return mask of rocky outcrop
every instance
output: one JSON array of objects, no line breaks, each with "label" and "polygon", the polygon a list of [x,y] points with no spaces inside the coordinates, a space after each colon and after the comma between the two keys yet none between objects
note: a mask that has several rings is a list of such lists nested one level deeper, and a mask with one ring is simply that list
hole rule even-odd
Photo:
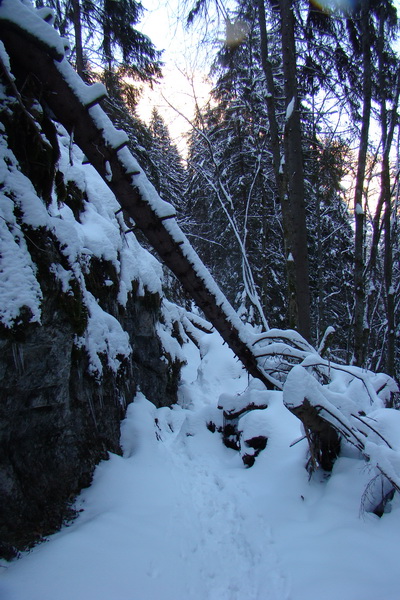
[{"label": "rocky outcrop", "polygon": [[85,352],[74,346],[74,330],[64,310],[58,306],[56,295],[46,299],[43,304],[41,325],[26,325],[23,331],[1,336],[0,342],[0,491],[2,502],[0,508],[0,536],[5,556],[11,556],[14,548],[22,548],[59,527],[63,520],[69,516],[68,502],[85,486],[89,485],[94,467],[100,460],[107,458],[108,451],[119,453],[119,423],[125,412],[126,404],[132,401],[139,384],[143,392],[157,404],[169,404],[174,401],[178,377],[178,363],[170,364],[165,360],[161,360],[162,352],[154,329],[156,312],[145,307],[142,300],[132,299],[127,307],[125,318],[131,327],[131,338],[134,351],[132,359],[126,360],[117,373],[107,368],[99,380],[88,373],[88,359]]},{"label": "rocky outcrop", "polygon": [[51,122],[35,94],[35,82],[24,81],[24,99],[18,93],[19,80],[6,71],[0,89],[1,114],[0,135],[0,254],[0,556],[8,558],[55,530],[72,515],[71,502],[82,487],[89,485],[95,465],[111,451],[119,454],[119,423],[138,388],[159,407],[175,402],[181,362],[176,336],[162,312],[161,266],[137,243],[132,232],[128,233],[113,196],[89,166],[82,166],[82,155],[74,149],[68,136]]}]

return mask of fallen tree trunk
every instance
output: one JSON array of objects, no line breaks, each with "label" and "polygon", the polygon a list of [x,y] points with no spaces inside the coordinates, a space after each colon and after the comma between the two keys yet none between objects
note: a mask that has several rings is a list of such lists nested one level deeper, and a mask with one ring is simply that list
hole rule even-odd
[{"label": "fallen tree trunk", "polygon": [[[259,378],[270,389],[275,388],[260,367],[251,349],[246,333],[240,320],[192,248],[176,222],[174,208],[160,199],[126,146],[128,141],[126,134],[116,130],[98,104],[104,96],[104,88],[99,83],[89,87],[79,78],[60,50],[61,39],[53,37],[56,33],[43,19],[21,3],[10,0],[3,0],[0,6],[0,35],[13,66],[17,71],[36,77],[41,86],[44,100],[58,121],[62,124],[115,195],[122,208],[133,220],[163,261],[177,277],[183,286],[252,376]],[[23,11],[28,11],[25,22]]]},{"label": "fallen tree trunk", "polygon": [[306,467],[310,474],[319,467],[328,472],[332,471],[333,466],[336,459],[339,454],[341,445],[341,438],[339,433],[328,421],[321,417],[319,409],[311,404],[305,397],[303,403],[289,410],[303,422],[306,437],[309,445],[310,457]]}]

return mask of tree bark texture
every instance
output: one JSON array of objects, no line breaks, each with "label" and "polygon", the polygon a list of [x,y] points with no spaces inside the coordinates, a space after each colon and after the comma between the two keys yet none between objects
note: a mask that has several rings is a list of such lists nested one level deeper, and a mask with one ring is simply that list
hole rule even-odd
[{"label": "tree bark texture", "polygon": [[311,471],[319,467],[328,472],[332,471],[333,466],[336,459],[339,454],[341,445],[341,437],[334,427],[326,420],[321,417],[317,408],[311,404],[307,398],[304,398],[303,404],[291,410],[303,423],[309,445],[311,457],[310,458],[310,469]]},{"label": "tree bark texture", "polygon": [[261,60],[262,66],[266,80],[268,95],[266,98],[266,102],[269,125],[269,131],[271,143],[275,181],[279,202],[282,202],[284,188],[283,173],[281,167],[281,146],[279,136],[279,129],[276,115],[275,96],[275,90],[272,66],[269,57],[268,43],[266,27],[266,18],[264,0],[258,0],[258,16],[260,32],[260,44]]},{"label": "tree bark texture", "polygon": [[293,5],[291,0],[280,0],[279,4],[285,97],[287,109],[284,136],[285,170],[287,187],[283,195],[282,210],[287,239],[289,287],[293,289],[294,297],[293,305],[296,312],[294,319],[298,332],[310,342],[311,338],[309,271],[305,199],[301,128],[297,87]]},{"label": "tree bark texture", "polygon": [[365,216],[363,208],[363,194],[368,146],[372,91],[371,68],[371,57],[369,25],[369,3],[365,2],[362,7],[361,14],[362,45],[363,59],[363,105],[361,131],[355,189],[354,204],[355,232],[354,263],[354,356],[353,360],[354,364],[361,367],[365,366],[368,331],[368,325],[366,321],[365,269],[364,247],[365,243]]},{"label": "tree bark texture", "polygon": [[81,15],[81,11],[80,0],[72,0],[72,10],[75,40],[76,69],[77,73],[84,79],[84,64],[83,51],[82,36]]},{"label": "tree bark texture", "polygon": [[[385,27],[385,14],[384,5],[380,6],[379,37],[378,41],[380,90],[381,94],[380,103],[380,115],[382,138],[381,198],[385,207],[383,220],[384,238],[384,277],[386,297],[387,344],[386,353],[386,363],[383,367],[389,375],[394,376],[395,372],[395,298],[393,284],[393,250],[392,227],[392,193],[390,179],[390,163],[389,156],[397,121],[396,117],[400,93],[400,68],[397,72],[396,85],[393,95],[391,117],[387,108],[387,90],[385,85],[385,62],[384,49]],[[393,218],[397,218],[396,213]]]}]

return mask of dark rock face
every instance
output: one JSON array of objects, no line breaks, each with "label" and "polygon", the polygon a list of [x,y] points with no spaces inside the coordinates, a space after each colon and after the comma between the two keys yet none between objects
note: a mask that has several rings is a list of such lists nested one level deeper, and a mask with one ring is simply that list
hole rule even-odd
[{"label": "dark rock face", "polygon": [[10,337],[1,339],[0,378],[1,417],[0,440],[0,487],[3,501],[0,508],[0,535],[3,542],[21,548],[58,527],[65,516],[66,501],[83,486],[88,485],[94,466],[99,459],[106,457],[106,450],[118,451],[118,422],[123,412],[116,400],[111,381],[98,386],[85,375],[84,357],[74,356],[73,347],[74,331],[60,309],[53,312],[50,306],[43,313],[43,325],[28,325],[18,341]]},{"label": "dark rock face", "polygon": [[[118,302],[119,276],[113,263],[93,256],[82,267],[79,279],[55,233],[44,226],[32,226],[26,222],[16,192],[6,190],[5,197],[14,207],[6,226],[31,261],[41,290],[40,321],[33,319],[29,308],[23,306],[12,325],[0,321],[0,557],[10,558],[57,529],[67,519],[72,517],[71,502],[82,488],[89,485],[96,464],[111,452],[119,453],[120,421],[138,388],[159,407],[175,402],[181,363],[164,352],[156,331],[160,316],[161,299],[159,294],[134,285],[124,306]],[[37,195],[31,194],[32,202],[48,208],[52,200],[51,188],[59,203],[70,206],[77,223],[87,198],[69,181],[66,185],[55,161],[47,171],[46,195],[41,190],[42,175],[32,179],[32,164],[43,164],[50,145],[37,135],[40,127],[25,127],[18,105],[8,89],[8,97],[0,99],[0,143],[7,148],[1,157],[8,181],[12,181],[11,175],[17,168],[33,184]],[[89,293],[101,310],[115,318],[128,335],[132,353],[121,355],[119,368],[110,368],[106,353],[100,355],[102,373],[94,374],[88,369],[90,360],[87,349],[76,341],[87,332],[89,309],[86,299]],[[69,290],[65,290],[51,268],[55,265],[69,274]],[[55,129],[47,118],[47,126],[52,132],[52,145],[57,144]],[[56,147],[52,157],[58,160],[59,153]],[[29,96],[29,86],[25,86],[25,97]],[[1,114],[2,102],[7,105]],[[35,118],[45,114],[39,111]]]},{"label": "dark rock face", "polygon": [[159,340],[155,334],[156,316],[154,302],[158,299],[147,296],[142,298],[138,298],[134,301],[128,302],[127,309],[122,318],[123,328],[128,332],[133,352],[132,369],[134,378],[143,394],[154,403],[157,407],[168,406],[176,402],[181,367],[183,363],[171,360],[169,356],[163,355]]},{"label": "dark rock face", "polygon": [[117,375],[107,368],[100,382],[87,374],[87,355],[73,346],[74,330],[64,311],[58,308],[53,298],[44,302],[42,312],[42,325],[30,324],[15,336],[0,337],[0,493],[2,500],[0,507],[0,536],[3,546],[0,551],[4,557],[11,558],[14,549],[21,549],[55,530],[72,514],[68,507],[68,501],[73,499],[82,487],[89,485],[95,465],[107,456],[108,451],[119,453],[119,424],[125,413],[126,404],[132,401],[138,385],[158,405],[171,404],[174,400],[179,377],[179,364],[173,367],[161,359],[160,343],[155,333],[156,311],[144,308],[142,300],[130,299],[124,317],[134,350],[133,360],[125,363]]}]

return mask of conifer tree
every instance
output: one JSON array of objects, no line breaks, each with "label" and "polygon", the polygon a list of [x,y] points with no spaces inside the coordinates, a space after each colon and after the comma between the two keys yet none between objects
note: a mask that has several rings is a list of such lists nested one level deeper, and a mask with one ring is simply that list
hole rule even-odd
[{"label": "conifer tree", "polygon": [[[245,91],[254,90],[254,81],[261,83],[262,94],[252,95],[250,103],[257,122],[264,124],[268,149],[269,190],[281,203],[286,244],[291,236],[290,229],[304,223],[304,217],[294,220],[291,199],[304,188],[307,240],[311,269],[312,325],[318,339],[325,324],[341,323],[340,346],[347,346],[357,364],[382,367],[392,373],[398,344],[396,340],[396,271],[393,259],[397,251],[395,196],[389,156],[397,115],[400,81],[398,61],[392,47],[398,19],[392,2],[377,0],[354,4],[353,10],[340,10],[333,14],[303,0],[259,0],[256,7],[245,0],[238,0],[236,17],[249,25],[250,33],[244,44],[221,51],[219,87],[221,96],[230,97],[229,85],[237,94],[237,105],[245,104]],[[352,250],[349,243],[352,232],[344,205],[340,179],[346,173],[346,146],[359,148],[355,169],[356,181],[353,211],[355,237]],[[381,167],[379,200],[369,233],[366,211],[368,207],[366,165],[372,152],[378,157]],[[244,48],[251,45],[259,50],[252,53],[252,74],[238,89],[230,82],[231,72]],[[382,146],[373,146],[368,132],[371,119],[379,120],[382,136]],[[191,20],[205,8],[208,0],[199,0],[189,15]],[[353,283],[350,295],[349,268],[351,259],[353,263]],[[346,118],[349,127],[343,134],[342,115]],[[374,359],[369,349],[382,347]],[[326,238],[334,247],[328,250],[322,242]],[[334,302],[340,291],[343,304]],[[257,102],[263,96],[264,110]],[[334,234],[341,226],[341,237]],[[302,165],[294,164],[302,156]],[[301,246],[305,246],[303,229]],[[380,359],[387,356],[387,365]],[[380,345],[385,338],[386,349]],[[294,176],[300,178],[294,185]],[[293,129],[293,118],[297,119]]]},{"label": "conifer tree", "polygon": [[[200,235],[199,240],[193,240],[206,255],[206,260],[232,301],[247,307],[250,318],[260,322],[260,316],[254,313],[257,295],[264,310],[267,323],[273,326],[285,326],[284,290],[275,284],[282,279],[284,262],[280,218],[280,208],[275,188],[273,184],[271,151],[268,142],[268,125],[265,104],[265,88],[257,57],[258,43],[254,36],[256,31],[252,30],[246,43],[234,49],[226,48],[221,50],[214,68],[214,74],[219,76],[213,92],[213,101],[206,111],[198,115],[196,128],[191,137],[189,157],[189,186],[190,217]],[[248,278],[250,268],[255,290],[251,290],[251,284]],[[243,265],[244,256],[249,267]],[[207,220],[207,206],[210,214]]]},{"label": "conifer tree", "polygon": [[173,143],[167,126],[156,108],[153,108],[149,129],[151,137],[149,151],[149,156],[153,166],[151,173],[149,175],[158,192],[163,199],[171,203],[181,214],[184,207],[185,199],[185,181],[186,177],[182,159],[176,147]]},{"label": "conifer tree", "polygon": [[102,69],[107,73],[119,72],[121,76],[133,78],[140,81],[151,81],[160,76],[160,52],[156,50],[150,39],[135,28],[143,13],[144,9],[141,3],[134,0],[71,0],[36,0],[36,5],[41,7],[45,4],[55,11],[56,18],[55,23],[62,35],[71,37],[73,53],[78,73],[85,79],[89,78],[94,67]]}]

